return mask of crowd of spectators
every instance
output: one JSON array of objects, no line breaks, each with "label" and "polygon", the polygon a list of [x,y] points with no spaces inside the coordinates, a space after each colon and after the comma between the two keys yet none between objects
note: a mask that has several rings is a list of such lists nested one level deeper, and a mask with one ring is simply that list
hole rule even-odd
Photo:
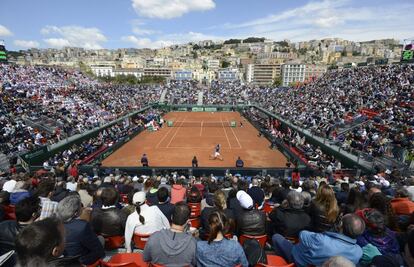
[{"label": "crowd of spectators", "polygon": [[[76,266],[91,264],[102,258],[108,253],[108,237],[123,236],[125,241],[124,247],[127,252],[141,253],[143,261],[169,266],[249,266],[252,262],[252,247],[255,243],[260,248],[260,243],[241,241],[247,236],[268,239],[261,245],[268,255],[276,254],[289,263],[294,263],[298,266],[340,266],[330,264],[345,262],[350,266],[411,266],[414,254],[414,206],[413,199],[414,177],[408,178],[396,173],[390,174],[378,169],[376,176],[348,177],[331,182],[321,177],[304,177],[300,180],[267,176],[243,177],[238,175],[190,177],[180,176],[175,173],[150,177],[121,174],[102,177],[73,173],[69,165],[63,172],[5,174],[0,179],[1,190],[0,195],[0,253],[5,254],[12,250],[17,251],[3,266],[12,266],[17,262],[19,266],[43,266],[46,262],[52,266]],[[145,245],[138,251],[135,235],[150,235]],[[15,218],[10,218],[10,203],[14,204]],[[199,225],[192,225],[193,220],[199,220]]]},{"label": "crowd of spectators", "polygon": [[167,90],[164,102],[171,104],[198,104],[199,92],[202,91],[202,87],[198,83],[194,81],[173,80],[163,87]]}]

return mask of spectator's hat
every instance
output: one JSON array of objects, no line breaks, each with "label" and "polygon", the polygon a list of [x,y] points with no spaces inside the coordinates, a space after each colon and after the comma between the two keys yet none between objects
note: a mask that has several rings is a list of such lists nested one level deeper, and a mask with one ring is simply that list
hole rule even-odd
[{"label": "spectator's hat", "polygon": [[110,178],[112,177],[109,176],[105,177],[103,182],[106,183],[110,183],[112,179]]},{"label": "spectator's hat", "polygon": [[160,179],[161,184],[166,184],[167,182],[167,178],[163,177]]},{"label": "spectator's hat", "polygon": [[249,209],[253,207],[253,199],[244,191],[241,190],[237,192],[236,197],[240,204],[242,208],[247,209]]},{"label": "spectator's hat", "polygon": [[139,180],[138,177],[139,176],[134,176],[132,179],[133,182],[137,182]]},{"label": "spectator's hat", "polygon": [[146,199],[146,195],[145,192],[141,191],[140,192],[136,192],[133,196],[133,204],[137,205],[141,205],[145,203]]}]

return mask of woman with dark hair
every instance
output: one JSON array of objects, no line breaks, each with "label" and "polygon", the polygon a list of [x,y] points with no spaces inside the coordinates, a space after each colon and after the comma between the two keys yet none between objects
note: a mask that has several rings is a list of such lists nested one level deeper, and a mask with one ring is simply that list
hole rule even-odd
[{"label": "woman with dark hair", "polygon": [[339,210],[333,189],[328,185],[325,184],[320,187],[319,188],[315,198],[312,202],[309,210],[309,214],[311,217],[311,225],[310,230],[316,232],[320,232],[329,231],[333,229],[339,215]]},{"label": "woman with dark hair", "polygon": [[241,265],[245,267],[249,266],[247,260],[241,245],[236,241],[225,238],[224,234],[227,230],[229,226],[227,217],[221,211],[216,211],[210,214],[209,219],[210,234],[208,240],[209,241],[198,241],[197,244],[196,256],[197,260],[197,266],[224,266],[222,267]]},{"label": "woman with dark hair", "polygon": [[[235,228],[234,217],[233,211],[227,208],[227,204],[226,197],[223,191],[219,190],[214,193],[214,207],[206,207],[201,213],[201,226],[202,228],[200,232],[201,236],[205,235],[203,234],[208,234],[210,230],[209,225],[209,221],[208,221],[211,214],[212,213],[216,211],[219,211],[225,214],[229,221],[229,226],[228,232],[231,233],[233,232]],[[227,234],[227,231],[226,233],[223,234]]]},{"label": "woman with dark hair", "polygon": [[385,225],[389,228],[395,231],[398,230],[398,219],[393,210],[391,205],[390,200],[385,194],[381,193],[375,193],[370,197],[369,202],[369,207],[377,210],[382,214],[384,215],[385,219]]},{"label": "woman with dark hair", "polygon": [[346,203],[342,210],[344,214],[353,213],[357,211],[358,210],[363,209],[368,207],[367,202],[364,196],[364,194],[357,188],[355,187],[350,189]]}]

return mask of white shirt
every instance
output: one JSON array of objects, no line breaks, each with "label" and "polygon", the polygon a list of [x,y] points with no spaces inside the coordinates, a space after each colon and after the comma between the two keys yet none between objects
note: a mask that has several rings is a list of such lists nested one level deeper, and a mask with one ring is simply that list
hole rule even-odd
[{"label": "white shirt", "polygon": [[135,211],[129,215],[126,222],[125,233],[125,245],[127,252],[132,252],[131,248],[131,244],[132,238],[134,233],[147,234],[151,234],[162,229],[169,229],[170,227],[169,221],[157,206],[148,206],[147,204],[143,204],[140,208],[141,208],[140,214],[145,218],[145,224],[141,224],[138,213]]},{"label": "white shirt", "polygon": [[14,180],[10,180],[6,182],[3,185],[3,190],[8,192],[11,193],[12,193],[16,184],[16,181]]},{"label": "white shirt", "polygon": [[75,182],[76,183],[72,182],[68,182],[66,185],[66,189],[70,190],[71,191],[76,191],[77,187],[77,183]]}]

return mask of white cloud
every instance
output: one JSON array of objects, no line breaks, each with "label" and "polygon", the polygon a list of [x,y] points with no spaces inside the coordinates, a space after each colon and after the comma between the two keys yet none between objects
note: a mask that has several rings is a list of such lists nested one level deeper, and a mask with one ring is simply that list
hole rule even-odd
[{"label": "white cloud", "polygon": [[44,39],[44,41],[48,46],[56,48],[61,48],[69,46],[71,46],[71,44],[67,39],[59,38],[47,38],[49,39]]},{"label": "white cloud", "polygon": [[10,36],[14,34],[9,30],[9,29],[4,26],[0,24],[0,36]]},{"label": "white cloud", "polygon": [[122,41],[132,43],[135,47],[140,48],[150,48],[154,49],[169,46],[176,44],[182,44],[190,42],[195,42],[203,40],[219,40],[224,38],[218,36],[208,35],[202,33],[196,32],[188,32],[186,33],[181,33],[165,34],[157,37],[156,40],[152,40],[149,38],[139,38],[135,36],[131,35],[122,37]]},{"label": "white cloud", "polygon": [[212,0],[132,0],[132,5],[136,12],[140,15],[146,17],[152,18],[169,19],[182,16],[187,13],[194,11],[202,11],[209,10],[215,8],[215,2]]},{"label": "white cloud", "polygon": [[61,27],[53,26],[47,26],[41,29],[41,33],[44,35],[54,35],[53,37],[44,39],[44,40],[48,45],[53,47],[60,48],[65,46],[69,46],[82,47],[88,49],[102,49],[102,43],[107,42],[107,39],[103,33],[99,29],[95,28],[87,28],[79,26],[65,26]]},{"label": "white cloud", "polygon": [[412,10],[414,7],[414,3],[408,3],[396,5],[392,3],[373,6],[364,6],[364,2],[358,2],[359,7],[355,7],[356,0],[321,0],[319,1],[312,1],[302,6],[286,10],[264,17],[237,23],[229,23],[212,27],[210,29],[225,31],[227,35],[250,36],[261,36],[276,40],[287,39],[294,41],[317,39],[329,37],[338,37],[358,41],[383,38],[393,38],[400,39],[411,37],[412,27],[409,22],[411,21],[410,12],[401,12],[401,10]]},{"label": "white cloud", "polygon": [[40,43],[36,41],[30,40],[15,40],[14,43],[14,45],[27,49],[30,48],[36,48],[40,46]]}]

